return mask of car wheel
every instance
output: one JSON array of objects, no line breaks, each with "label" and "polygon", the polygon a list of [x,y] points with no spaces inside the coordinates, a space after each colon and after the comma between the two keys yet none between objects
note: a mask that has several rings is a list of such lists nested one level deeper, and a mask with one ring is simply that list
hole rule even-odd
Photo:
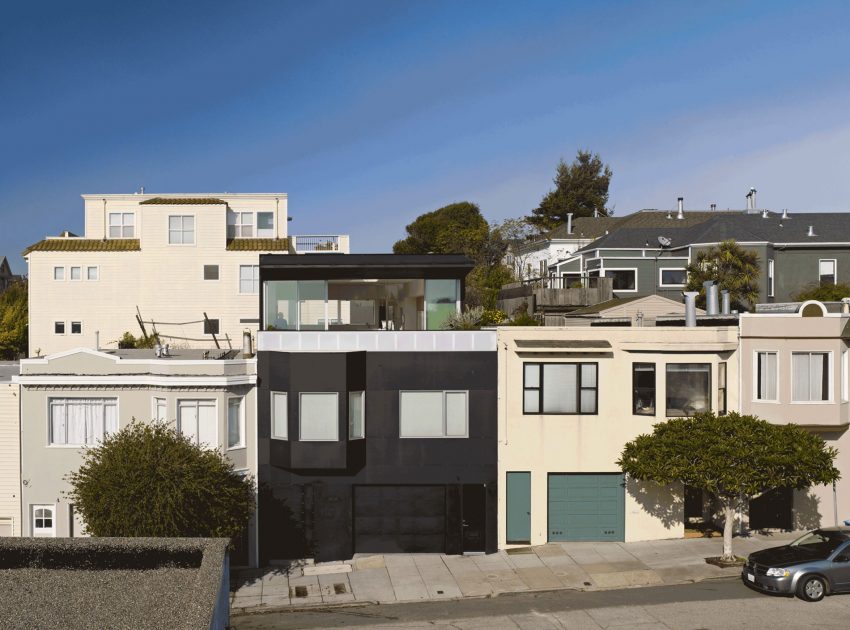
[{"label": "car wheel", "polygon": [[821,601],[826,593],[826,584],[822,577],[815,576],[805,576],[800,580],[797,593],[800,598],[806,601],[813,602]]}]

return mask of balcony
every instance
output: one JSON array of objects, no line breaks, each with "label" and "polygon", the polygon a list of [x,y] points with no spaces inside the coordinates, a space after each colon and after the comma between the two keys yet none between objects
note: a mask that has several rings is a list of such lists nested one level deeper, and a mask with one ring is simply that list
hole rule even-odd
[{"label": "balcony", "polygon": [[496,330],[483,330],[481,331],[330,331],[314,332],[292,331],[260,331],[257,336],[257,351],[298,352],[321,352],[325,353],[367,351],[378,352],[457,352],[496,351]]},{"label": "balcony", "polygon": [[318,253],[349,253],[349,235],[296,235],[291,237],[291,243],[293,247],[293,253],[299,254]]}]

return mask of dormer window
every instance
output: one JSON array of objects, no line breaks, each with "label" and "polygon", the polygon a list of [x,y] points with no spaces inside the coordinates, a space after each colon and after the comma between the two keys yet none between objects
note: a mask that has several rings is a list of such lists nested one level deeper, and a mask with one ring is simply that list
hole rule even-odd
[{"label": "dormer window", "polygon": [[108,217],[109,223],[109,238],[134,238],[134,213],[109,213]]},{"label": "dormer window", "polygon": [[229,239],[238,238],[248,238],[253,237],[254,233],[253,227],[254,221],[254,216],[252,212],[238,212],[228,211],[227,216],[227,236]]}]

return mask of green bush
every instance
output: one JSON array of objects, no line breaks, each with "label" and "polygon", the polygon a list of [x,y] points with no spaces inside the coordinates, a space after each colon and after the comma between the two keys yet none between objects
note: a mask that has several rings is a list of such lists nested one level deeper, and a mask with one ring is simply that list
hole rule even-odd
[{"label": "green bush", "polygon": [[141,336],[137,338],[133,336],[130,332],[126,331],[118,341],[118,349],[152,349],[158,342],[157,336],[153,335],[146,337]]},{"label": "green bush", "polygon": [[850,297],[850,285],[842,283],[830,284],[810,285],[793,297],[797,301],[817,300],[823,302],[837,302],[846,297]]},{"label": "green bush", "polygon": [[189,439],[163,423],[144,424],[133,421],[129,426],[107,437],[98,445],[85,451],[83,465],[67,477],[73,489],[67,495],[85,521],[88,532],[94,536],[223,537],[233,540],[242,533],[253,513],[255,505],[253,479],[236,474],[231,463],[217,450],[207,450],[192,443]]}]

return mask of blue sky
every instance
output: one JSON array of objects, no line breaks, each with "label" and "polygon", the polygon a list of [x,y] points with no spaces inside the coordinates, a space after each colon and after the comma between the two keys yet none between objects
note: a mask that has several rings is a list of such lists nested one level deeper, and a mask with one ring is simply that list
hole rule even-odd
[{"label": "blue sky", "polygon": [[81,2],[21,2],[5,4],[0,31],[0,248],[18,272],[26,269],[18,253],[28,244],[65,229],[82,232],[82,193],[159,192],[288,192],[292,233],[350,233],[354,252],[388,251],[414,216],[454,201],[473,200],[491,221],[527,214],[549,188],[558,158],[571,159],[580,147],[599,152],[614,171],[610,200],[619,215],[646,207],[671,208],[682,194],[687,208],[742,207],[749,186],[759,188],[759,206],[798,212],[850,210],[850,39],[846,35],[850,6],[845,3],[747,2],[688,3],[435,1],[185,2]]}]

